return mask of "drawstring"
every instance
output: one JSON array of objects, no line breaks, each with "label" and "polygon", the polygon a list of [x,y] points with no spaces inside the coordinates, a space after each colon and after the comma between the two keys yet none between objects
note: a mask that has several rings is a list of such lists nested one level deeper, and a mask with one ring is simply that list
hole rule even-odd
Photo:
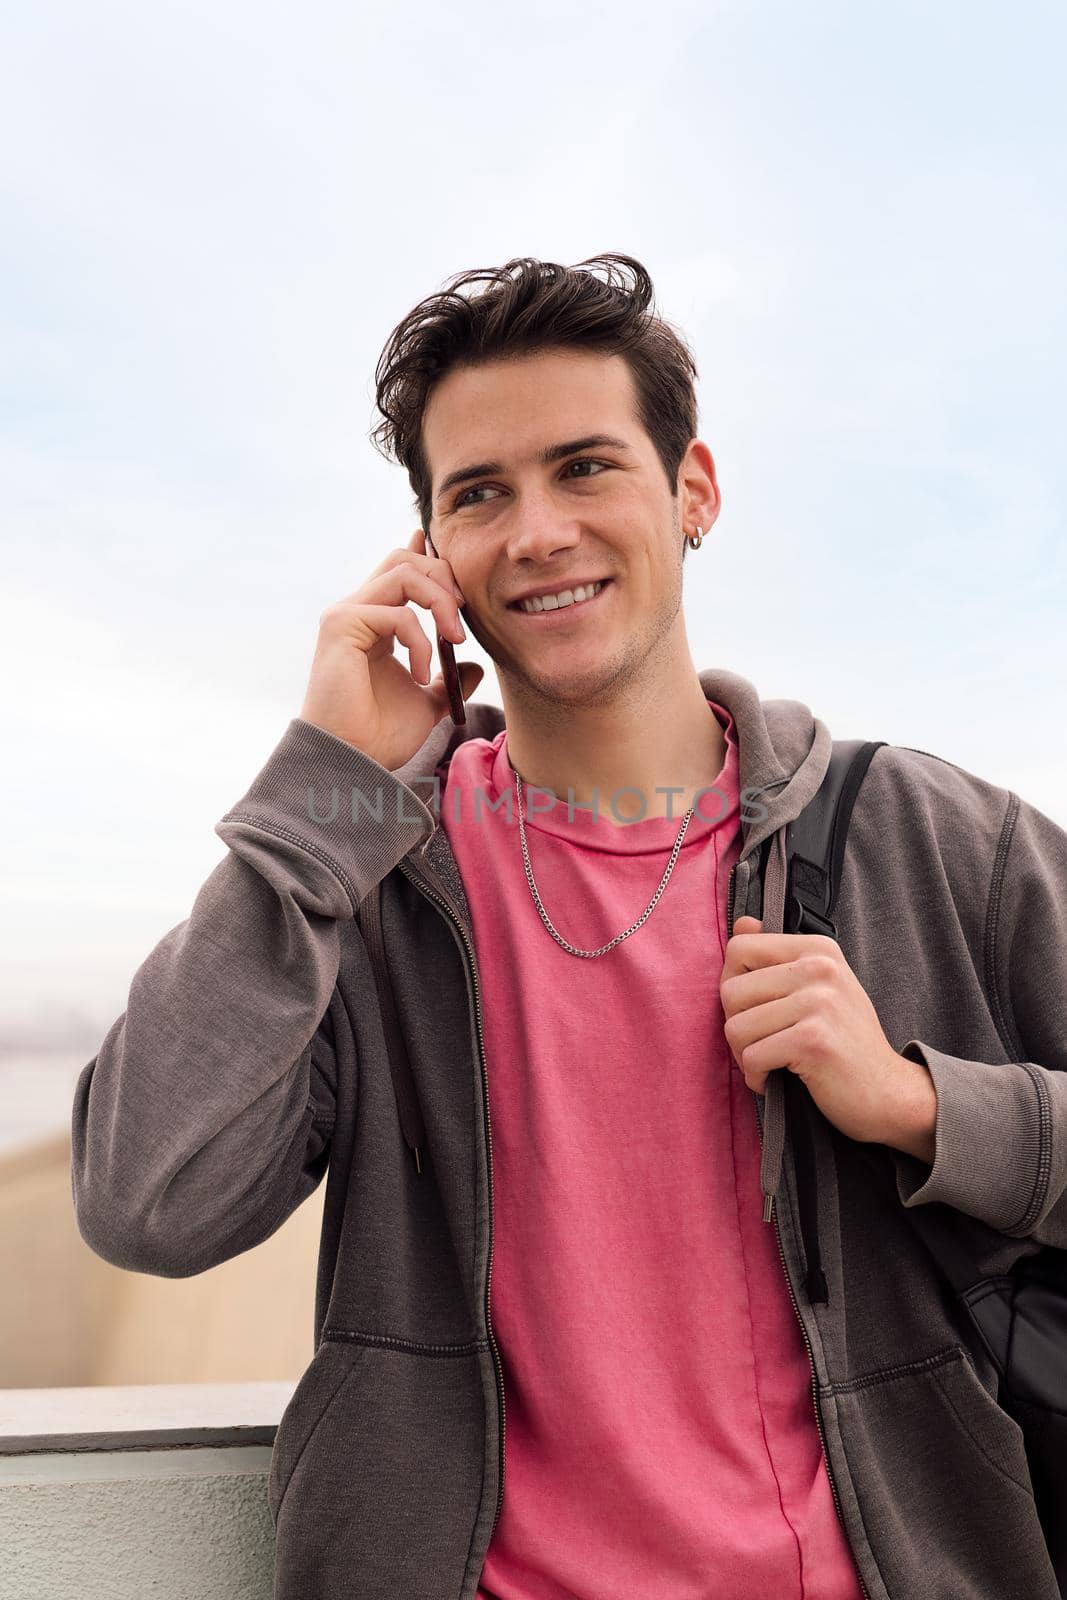
[{"label": "drawstring", "polygon": [[416,1173],[422,1175],[421,1151],[426,1143],[425,1127],[388,970],[381,919],[381,883],[375,885],[359,904],[357,916],[366,947],[378,996],[392,1080],[402,1134],[413,1155]]},{"label": "drawstring", "polygon": [[[785,1068],[769,1072],[765,1085],[763,1127],[763,1142],[760,1181],[764,1198],[763,1221],[772,1222],[774,1202],[781,1182],[785,1134],[784,1087],[782,1072]],[[782,932],[784,927],[786,873],[785,829],[781,827],[773,837],[764,872],[763,899],[761,920],[763,932]]]},{"label": "drawstring", "polygon": [[[809,1303],[828,1303],[828,1288],[820,1257],[816,1166],[809,1119],[810,1103],[801,1103],[808,1095],[798,1080],[788,1081],[788,1067],[769,1072],[762,1102],[756,1097],[763,1139],[760,1179],[764,1200],[763,1221],[771,1223],[783,1172],[787,1096],[794,1101],[796,1119],[793,1123],[794,1153],[798,1168],[799,1221],[806,1263],[805,1292]],[[785,829],[781,829],[767,842],[762,913],[763,931],[784,932],[786,872]]]}]

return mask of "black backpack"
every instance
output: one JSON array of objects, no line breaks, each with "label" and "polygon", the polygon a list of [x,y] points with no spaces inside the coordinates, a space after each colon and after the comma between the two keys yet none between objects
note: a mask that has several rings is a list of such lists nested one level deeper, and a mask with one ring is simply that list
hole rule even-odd
[{"label": "black backpack", "polygon": [[[1048,1247],[1017,1262],[1012,1272],[997,1278],[981,1277],[953,1228],[950,1207],[928,1207],[921,1224],[914,1209],[904,1209],[970,1318],[999,1373],[998,1403],[1022,1428],[1037,1510],[1062,1597],[1067,1600],[1067,1252]],[[836,740],[822,785],[802,813],[786,829],[787,870],[784,932],[821,933],[837,940],[833,917],[852,807],[872,757],[886,741]],[[759,853],[761,874],[767,858],[766,848]]]}]

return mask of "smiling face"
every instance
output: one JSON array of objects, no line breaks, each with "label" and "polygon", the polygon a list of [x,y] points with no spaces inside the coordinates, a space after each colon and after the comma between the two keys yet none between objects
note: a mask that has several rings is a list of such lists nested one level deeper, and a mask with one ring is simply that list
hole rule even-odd
[{"label": "smiling face", "polygon": [[[718,513],[719,499],[711,453],[700,441],[692,441],[679,471],[680,495],[672,498],[661,460],[639,419],[632,373],[621,356],[561,350],[452,370],[434,388],[423,418],[423,444],[432,477],[433,513],[429,530],[438,555],[448,561],[465,595],[464,620],[498,669],[502,688],[559,704],[604,704],[638,683],[650,665],[689,664],[681,610],[683,532],[708,527]],[[608,580],[594,599],[529,615],[513,604],[519,596],[547,594],[597,580]]]}]

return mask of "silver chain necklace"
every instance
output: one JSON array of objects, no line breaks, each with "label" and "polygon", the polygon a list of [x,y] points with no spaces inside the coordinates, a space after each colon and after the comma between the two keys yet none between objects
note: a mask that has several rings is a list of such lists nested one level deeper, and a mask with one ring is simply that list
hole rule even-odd
[{"label": "silver chain necklace", "polygon": [[684,817],[665,872],[648,906],[636,922],[605,945],[595,950],[583,950],[573,946],[560,935],[551,922],[541,900],[534,879],[526,839],[523,816],[521,775],[513,768],[518,806],[519,831],[526,875],[535,904],[544,925],[559,945],[575,957],[594,958],[606,954],[622,941],[638,930],[650,916],[666,886],[676,861],[690,820],[695,812],[691,807]]}]

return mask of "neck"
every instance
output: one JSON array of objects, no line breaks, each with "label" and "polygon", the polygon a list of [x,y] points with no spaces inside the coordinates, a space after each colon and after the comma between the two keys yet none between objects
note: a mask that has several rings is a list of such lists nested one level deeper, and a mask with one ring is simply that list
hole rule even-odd
[{"label": "neck", "polygon": [[[618,824],[669,816],[679,821],[705,788],[712,786],[722,770],[726,753],[725,735],[706,698],[698,676],[687,653],[685,672],[654,675],[622,689],[608,703],[564,705],[519,693],[502,681],[509,760],[524,782],[576,804],[597,807],[596,814]],[[706,802],[701,811],[714,816],[715,806]]]}]

